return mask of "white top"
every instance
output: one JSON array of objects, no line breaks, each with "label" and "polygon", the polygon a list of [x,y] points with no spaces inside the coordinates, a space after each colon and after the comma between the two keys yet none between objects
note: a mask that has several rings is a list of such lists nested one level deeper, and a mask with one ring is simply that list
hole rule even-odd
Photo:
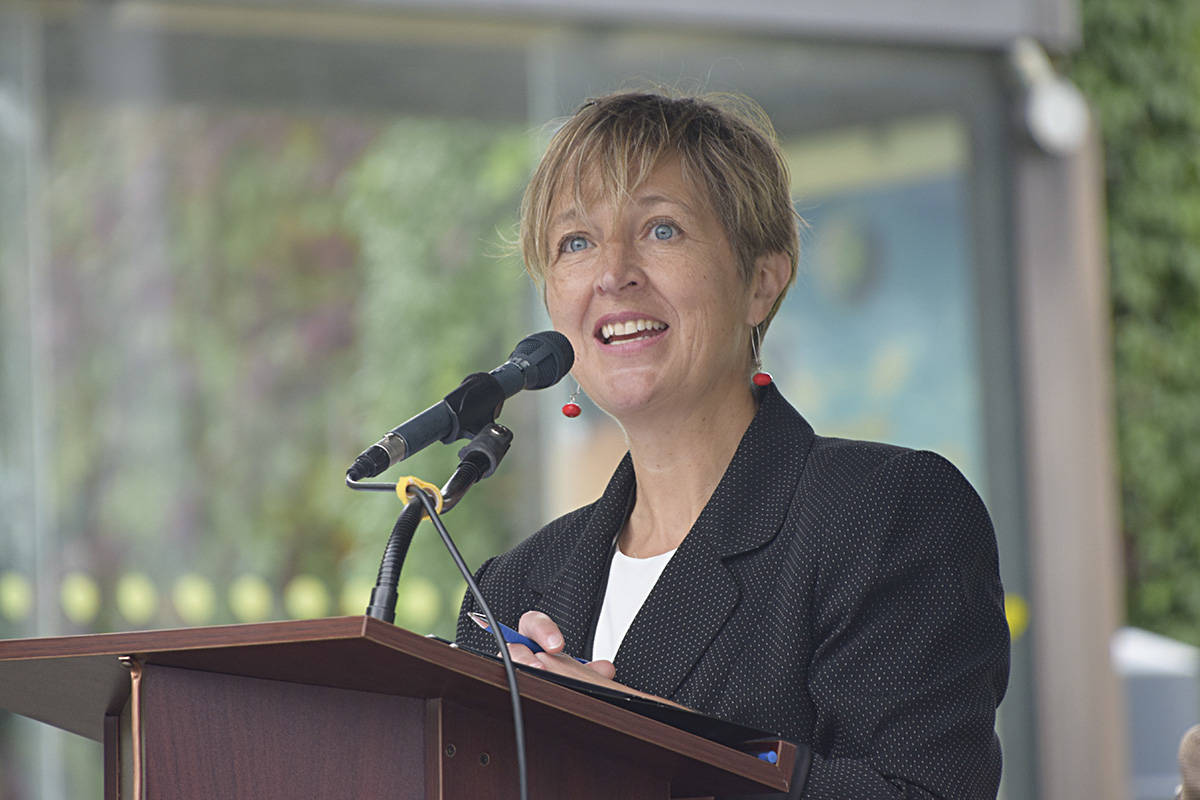
[{"label": "white top", "polygon": [[617,547],[611,562],[607,586],[594,638],[592,656],[596,660],[613,660],[632,622],[676,550],[671,550],[658,555],[642,559],[626,556]]}]

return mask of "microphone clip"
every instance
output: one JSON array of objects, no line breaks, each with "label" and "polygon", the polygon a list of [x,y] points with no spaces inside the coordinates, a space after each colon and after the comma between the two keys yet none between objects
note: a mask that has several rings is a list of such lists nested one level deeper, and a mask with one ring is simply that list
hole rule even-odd
[{"label": "microphone clip", "polygon": [[[491,476],[509,450],[513,437],[512,430],[494,421],[488,421],[480,431],[472,436],[470,442],[458,451],[460,463],[441,491],[446,511],[454,507],[470,487],[477,482]],[[396,492],[397,483],[380,483],[358,480],[348,472],[345,481],[349,488],[359,491],[375,491]]]},{"label": "microphone clip", "polygon": [[494,422],[501,411],[505,397],[502,385],[491,373],[477,372],[467,376],[460,385],[444,398],[443,402],[448,410],[451,418],[451,429],[441,441],[448,444],[458,439],[473,438],[490,424]]}]

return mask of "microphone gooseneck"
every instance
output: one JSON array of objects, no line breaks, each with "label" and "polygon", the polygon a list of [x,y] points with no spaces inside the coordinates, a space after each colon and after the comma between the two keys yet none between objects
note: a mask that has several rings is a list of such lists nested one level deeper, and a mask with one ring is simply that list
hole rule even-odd
[{"label": "microphone gooseneck", "polygon": [[528,336],[519,342],[507,361],[489,372],[469,374],[458,387],[439,402],[393,429],[359,455],[346,473],[349,480],[358,481],[378,475],[387,469],[437,441],[449,443],[458,439],[472,438],[497,418],[504,400],[523,389],[541,389],[554,385],[566,375],[573,365],[574,353],[566,337],[555,331],[544,331]]}]

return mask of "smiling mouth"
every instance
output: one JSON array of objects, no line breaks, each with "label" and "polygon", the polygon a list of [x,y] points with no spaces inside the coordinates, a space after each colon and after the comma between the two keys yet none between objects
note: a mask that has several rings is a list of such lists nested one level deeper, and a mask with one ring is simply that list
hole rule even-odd
[{"label": "smiling mouth", "polygon": [[604,344],[623,343],[652,337],[660,335],[668,328],[667,324],[656,320],[644,319],[637,319],[623,322],[611,323],[601,326],[598,336]]}]

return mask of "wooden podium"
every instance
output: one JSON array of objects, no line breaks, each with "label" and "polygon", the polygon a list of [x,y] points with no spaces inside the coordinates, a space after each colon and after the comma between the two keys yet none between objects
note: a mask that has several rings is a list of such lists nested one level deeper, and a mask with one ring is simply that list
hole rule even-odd
[{"label": "wooden podium", "polygon": [[[510,700],[501,664],[368,617],[340,618],[143,632],[0,641],[0,707],[104,743],[105,800],[253,799],[258,800],[412,798],[417,800],[518,797]],[[522,671],[517,675],[525,717],[530,798],[657,799],[787,792],[798,754],[792,743],[778,742],[757,750],[775,750],[779,760],[773,764]]]}]

